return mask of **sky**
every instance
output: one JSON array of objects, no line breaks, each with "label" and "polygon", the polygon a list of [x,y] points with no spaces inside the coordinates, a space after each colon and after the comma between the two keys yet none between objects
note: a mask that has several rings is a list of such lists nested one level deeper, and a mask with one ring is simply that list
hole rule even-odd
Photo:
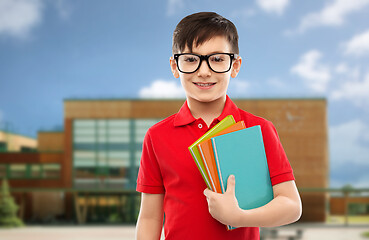
[{"label": "sky", "polygon": [[178,79],[173,78],[169,65],[173,31],[177,23],[185,16],[199,11],[214,11],[231,20],[238,28],[240,54],[243,60],[241,71],[237,77],[231,80],[228,93],[231,98],[326,98],[328,102],[328,111],[330,162],[330,187],[338,187],[348,184],[358,187],[369,187],[369,0],[332,0],[310,1],[274,0],[169,0],[156,1],[148,0],[136,1],[114,0],[0,0],[0,128],[33,137],[41,130],[59,130],[63,128],[63,100],[73,98],[129,98],[185,98]]}]

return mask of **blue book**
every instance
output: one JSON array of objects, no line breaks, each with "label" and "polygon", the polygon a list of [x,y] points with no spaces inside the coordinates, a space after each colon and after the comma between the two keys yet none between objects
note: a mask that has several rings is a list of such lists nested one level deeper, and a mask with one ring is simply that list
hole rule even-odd
[{"label": "blue book", "polygon": [[[233,174],[236,180],[235,193],[240,208],[246,210],[260,207],[270,202],[273,198],[273,193],[266,156],[264,146],[261,129],[259,125],[211,138],[216,163],[221,187],[223,194],[226,190],[226,185],[229,176]],[[229,227],[229,229],[233,229],[233,227]]]}]

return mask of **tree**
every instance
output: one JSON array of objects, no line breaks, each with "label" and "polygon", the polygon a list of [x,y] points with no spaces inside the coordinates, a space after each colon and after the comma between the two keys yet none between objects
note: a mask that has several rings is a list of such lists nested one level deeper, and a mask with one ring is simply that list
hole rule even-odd
[{"label": "tree", "polygon": [[18,207],[10,193],[8,183],[6,179],[3,179],[2,184],[2,186],[0,190],[0,227],[16,227],[23,226],[23,222],[22,221],[17,215]]}]

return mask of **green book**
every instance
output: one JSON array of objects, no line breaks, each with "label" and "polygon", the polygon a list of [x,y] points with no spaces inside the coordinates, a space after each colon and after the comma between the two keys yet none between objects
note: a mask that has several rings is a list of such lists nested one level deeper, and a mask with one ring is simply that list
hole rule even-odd
[{"label": "green book", "polygon": [[210,179],[207,173],[205,166],[203,162],[199,151],[197,147],[198,144],[210,138],[219,132],[227,128],[235,123],[235,121],[232,115],[229,115],[226,117],[212,128],[196,141],[189,147],[188,148],[200,172],[208,188],[214,191],[210,183]]},{"label": "green book", "polygon": [[[212,138],[211,139],[221,187],[223,194],[226,190],[226,186],[229,175],[234,175],[236,180],[235,193],[240,208],[246,210],[260,207],[270,202],[273,198],[273,189],[271,183],[267,160],[265,152],[261,129],[259,125]],[[233,227],[228,226],[231,230]]]}]

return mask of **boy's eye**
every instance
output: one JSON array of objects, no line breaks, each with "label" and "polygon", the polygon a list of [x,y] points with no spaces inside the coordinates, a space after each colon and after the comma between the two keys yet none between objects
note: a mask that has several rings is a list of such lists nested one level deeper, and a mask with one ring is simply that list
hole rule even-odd
[{"label": "boy's eye", "polygon": [[224,61],[224,57],[220,55],[215,55],[213,56],[209,59],[213,62],[223,62]]},{"label": "boy's eye", "polygon": [[195,62],[198,60],[196,57],[192,56],[186,56],[184,59],[185,61],[190,63]]}]

